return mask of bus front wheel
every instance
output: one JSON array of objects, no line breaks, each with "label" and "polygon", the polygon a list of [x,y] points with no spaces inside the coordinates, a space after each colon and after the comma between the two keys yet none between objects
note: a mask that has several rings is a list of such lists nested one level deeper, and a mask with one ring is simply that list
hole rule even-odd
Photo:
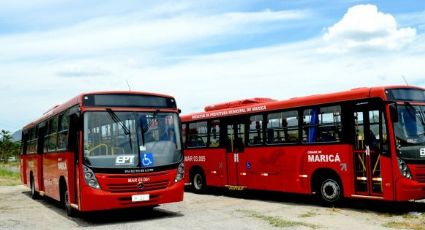
[{"label": "bus front wheel", "polygon": [[202,193],[205,191],[206,187],[206,182],[205,177],[202,171],[198,170],[194,171],[191,177],[192,188],[195,193]]},{"label": "bus front wheel", "polygon": [[71,204],[69,200],[69,192],[66,185],[63,185],[62,190],[61,199],[61,203],[63,207],[64,207],[66,211],[68,216],[71,217],[75,217],[77,215],[77,211],[73,208],[72,209]]},{"label": "bus front wheel", "polygon": [[338,179],[332,178],[328,178],[321,181],[319,191],[318,190],[318,195],[323,204],[328,205],[326,206],[338,204],[341,201],[343,192],[341,184]]}]

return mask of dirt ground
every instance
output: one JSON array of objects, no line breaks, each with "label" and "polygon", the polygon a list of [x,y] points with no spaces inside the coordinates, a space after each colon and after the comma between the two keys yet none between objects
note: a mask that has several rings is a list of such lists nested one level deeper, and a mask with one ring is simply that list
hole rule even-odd
[{"label": "dirt ground", "polygon": [[341,207],[335,208],[321,207],[312,197],[278,193],[250,191],[236,192],[215,189],[207,194],[200,195],[186,192],[184,202],[159,206],[153,210],[133,209],[92,213],[75,218],[68,218],[64,210],[60,209],[57,203],[48,199],[34,200],[30,198],[28,188],[21,186],[0,186],[0,229],[69,229],[85,227],[100,229],[227,229],[235,230],[240,229],[375,229],[425,229],[425,202],[396,203],[364,201],[346,201]]}]

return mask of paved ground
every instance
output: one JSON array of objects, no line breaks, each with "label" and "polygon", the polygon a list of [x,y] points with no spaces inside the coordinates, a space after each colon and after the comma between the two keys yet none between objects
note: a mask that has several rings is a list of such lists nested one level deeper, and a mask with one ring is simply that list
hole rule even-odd
[{"label": "paved ground", "polygon": [[95,213],[77,218],[68,218],[64,210],[60,209],[54,201],[44,199],[35,201],[30,198],[28,188],[21,186],[2,186],[0,190],[0,229],[61,229],[86,227],[100,229],[216,229],[224,230],[229,229],[233,230],[240,229],[333,229],[385,229],[392,228],[425,229],[425,203],[419,202],[415,203],[395,204],[381,202],[361,201],[349,201],[338,208],[328,208],[320,206],[310,197],[278,193],[262,192],[231,192],[223,190],[215,190],[204,196],[186,192],[184,202],[159,206],[152,211],[136,209]]}]

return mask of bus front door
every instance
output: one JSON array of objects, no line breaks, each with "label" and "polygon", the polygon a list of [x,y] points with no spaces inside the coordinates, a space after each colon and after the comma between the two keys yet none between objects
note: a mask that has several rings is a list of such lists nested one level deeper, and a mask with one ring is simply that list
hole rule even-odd
[{"label": "bus front door", "polygon": [[359,106],[354,112],[354,130],[355,134],[354,155],[354,162],[355,176],[354,180],[355,186],[355,191],[356,195],[365,196],[372,196],[381,197],[383,192],[381,170],[381,155],[382,138],[386,138],[385,125],[383,114],[379,109],[374,109],[369,106]]},{"label": "bus front door", "polygon": [[238,167],[241,160],[242,155],[244,151],[245,141],[244,135],[245,133],[245,124],[243,123],[230,122],[226,124],[226,134],[227,136],[226,146],[227,170],[227,185],[232,186],[240,186],[239,177],[239,172]]}]

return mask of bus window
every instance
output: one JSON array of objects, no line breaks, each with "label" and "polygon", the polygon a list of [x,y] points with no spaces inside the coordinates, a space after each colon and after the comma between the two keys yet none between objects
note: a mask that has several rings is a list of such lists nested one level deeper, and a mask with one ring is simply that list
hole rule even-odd
[{"label": "bus window", "polygon": [[209,133],[210,135],[209,147],[219,147],[220,145],[220,121],[218,120],[212,120],[210,123],[210,131]]},{"label": "bus window", "polygon": [[341,139],[342,128],[341,125],[341,106],[329,106],[327,107],[315,108],[304,110],[303,129],[303,142],[311,143],[320,142],[339,142]]},{"label": "bus window", "polygon": [[182,125],[182,136],[183,146],[186,147],[186,133],[187,125],[188,124],[184,123]]},{"label": "bus window", "polygon": [[22,133],[21,149],[21,155],[23,155],[27,154],[28,144],[28,131],[24,130]]},{"label": "bus window", "polygon": [[355,123],[355,131],[356,135],[355,136],[355,148],[356,150],[360,150],[365,149],[365,145],[364,140],[365,140],[364,127],[364,116],[363,112],[355,112],[355,117],[354,115]]},{"label": "bus window", "polygon": [[195,148],[200,147],[206,147],[207,141],[207,123],[208,122],[204,121],[202,122],[190,123],[189,126],[188,136],[187,143],[187,147],[191,147]]},{"label": "bus window", "polygon": [[385,117],[382,111],[374,110],[373,111],[369,111],[370,133],[371,136],[370,141],[372,143],[369,143],[371,148],[381,150],[381,152],[388,152],[388,140],[386,126]]},{"label": "bus window", "polygon": [[52,152],[56,151],[57,143],[57,133],[58,119],[56,116],[48,121],[47,127],[47,131],[44,139],[44,152]]},{"label": "bus window", "polygon": [[263,144],[263,115],[255,115],[250,117],[249,134],[248,146],[249,145],[259,145]]},{"label": "bus window", "polygon": [[58,147],[57,145],[58,150],[66,150],[68,145],[68,139],[69,121],[69,116],[63,114],[59,116],[59,120],[58,137]]},{"label": "bus window", "polygon": [[237,133],[237,135],[235,139],[234,145],[238,152],[242,152],[244,151],[245,143],[245,127],[246,127],[245,123],[238,123],[240,124],[236,124],[235,126]]},{"label": "bus window", "polygon": [[26,149],[26,153],[31,154],[33,154],[37,152],[37,144],[36,127],[34,127],[29,130],[28,129],[27,139],[28,137]]},{"label": "bus window", "polygon": [[267,118],[268,118],[267,129],[267,144],[286,143],[297,143],[299,140],[298,115],[298,111],[284,111],[286,112],[281,112],[269,114]]}]

